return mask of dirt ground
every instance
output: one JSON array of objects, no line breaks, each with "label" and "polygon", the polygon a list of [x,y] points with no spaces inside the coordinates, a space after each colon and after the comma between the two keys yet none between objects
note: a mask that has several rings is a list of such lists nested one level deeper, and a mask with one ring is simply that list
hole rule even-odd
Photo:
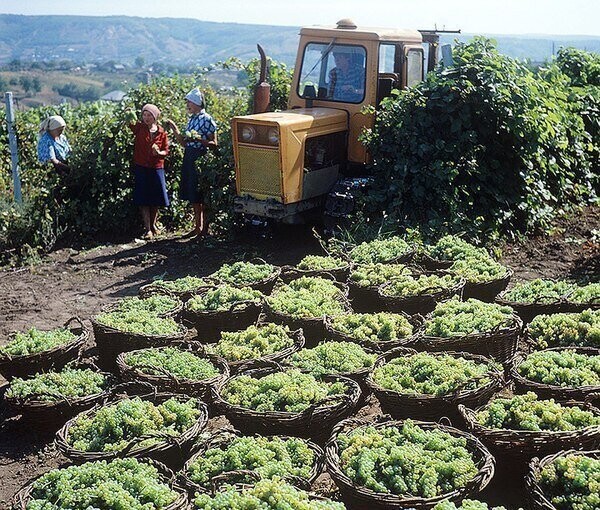
[{"label": "dirt ground", "polygon": [[[294,227],[282,231],[270,238],[250,237],[244,241],[227,242],[210,239],[202,243],[170,236],[149,243],[136,240],[123,244],[107,245],[87,250],[61,249],[51,254],[44,263],[32,267],[0,272],[0,344],[5,343],[9,332],[35,325],[39,327],[55,327],[73,316],[78,316],[85,320],[111,302],[124,296],[137,294],[139,287],[157,277],[175,278],[189,274],[208,275],[224,262],[259,257],[276,264],[294,264],[308,253],[320,253],[320,246],[307,227]],[[514,269],[514,280],[541,277],[572,277],[596,281],[600,280],[600,206],[588,208],[568,219],[557,221],[552,235],[535,237],[504,247],[502,262]],[[53,447],[53,433],[45,434],[23,425],[17,417],[0,424],[0,509],[9,508],[11,498],[26,481],[67,462]],[[520,498],[499,480],[486,493],[487,501],[518,506]],[[359,414],[371,415],[378,412],[378,406],[371,399]],[[210,421],[211,428],[220,428],[227,421],[222,418]],[[326,478],[319,482],[320,489],[330,486]]]}]

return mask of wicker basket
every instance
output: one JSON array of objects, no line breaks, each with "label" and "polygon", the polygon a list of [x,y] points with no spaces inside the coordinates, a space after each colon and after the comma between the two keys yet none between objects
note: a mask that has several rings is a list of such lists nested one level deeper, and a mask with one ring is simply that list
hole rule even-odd
[{"label": "wicker basket", "polygon": [[293,280],[302,277],[317,277],[326,278],[331,277],[339,282],[346,282],[352,266],[351,262],[346,261],[344,266],[332,269],[310,270],[300,269],[294,266],[282,266],[282,269],[280,277],[284,282],[288,283]]},{"label": "wicker basket", "polygon": [[333,424],[353,413],[361,396],[360,386],[351,379],[335,375],[323,376],[323,380],[327,382],[339,381],[345,383],[348,388],[347,394],[339,395],[333,395],[318,403],[312,405],[301,412],[273,411],[262,412],[229,403],[221,395],[222,389],[232,380],[243,375],[258,378],[280,371],[282,367],[255,368],[254,369],[232,376],[214,390],[214,400],[216,405],[226,416],[235,428],[247,434],[257,433],[266,435],[271,434],[291,435],[299,437],[310,438],[318,442],[326,440]]},{"label": "wicker basket", "polygon": [[[280,267],[273,265],[274,269],[272,273],[268,277],[256,282],[250,283],[225,282],[219,279],[213,274],[209,278],[213,279],[219,283],[227,283],[230,285],[238,287],[248,287],[261,292],[266,295],[269,295],[277,281],[280,277],[282,270]],[[264,260],[260,258],[254,258],[249,261],[250,263],[267,265],[268,263]]]},{"label": "wicker basket", "polygon": [[[436,286],[429,289],[425,289],[421,295],[403,297],[386,295],[384,290],[393,283],[388,282],[378,287],[378,297],[388,311],[397,313],[399,311],[412,315],[417,314],[425,315],[433,311],[438,303],[446,301],[455,296],[461,297],[466,283],[464,279],[460,279],[457,283],[451,287],[446,289]],[[424,273],[428,275],[433,273]]]},{"label": "wicker basket", "polygon": [[0,354],[0,373],[5,379],[9,381],[16,377],[25,377],[54,369],[61,369],[68,363],[77,359],[80,355],[81,351],[89,337],[89,331],[78,317],[73,317],[64,323],[64,327],[70,330],[77,337],[70,342],[41,352],[19,356],[13,356],[6,354]]},{"label": "wicker basket", "polygon": [[474,298],[486,302],[493,302],[498,295],[506,289],[514,273],[513,269],[507,268],[506,274],[503,277],[484,282],[466,282],[463,292],[463,298],[465,299]]},{"label": "wicker basket", "polygon": [[390,414],[395,418],[411,418],[426,421],[438,421],[442,418],[448,418],[455,426],[462,425],[458,408],[460,404],[479,406],[487,403],[492,396],[504,386],[504,380],[502,371],[495,367],[492,361],[482,356],[464,352],[446,352],[442,353],[456,358],[461,357],[468,360],[489,365],[489,370],[486,376],[489,382],[475,389],[466,389],[460,388],[452,394],[442,396],[402,393],[384,388],[377,384],[373,379],[373,371],[379,367],[398,357],[407,357],[418,353],[414,349],[404,348],[396,348],[380,356],[368,376],[367,383],[370,389],[375,395],[381,404],[383,411]]},{"label": "wicker basket", "polygon": [[[208,404],[212,395],[211,388],[229,376],[229,367],[225,360],[215,355],[204,353],[201,345],[194,342],[180,342],[169,346],[176,347],[192,352],[197,351],[199,356],[206,358],[218,369],[219,374],[202,381],[180,378],[165,370],[155,366],[141,367],[135,367],[127,364],[125,357],[128,353],[120,353],[116,360],[121,379],[125,381],[143,381],[149,383],[161,392],[190,395],[201,399]],[[145,370],[159,372],[154,374],[146,372]]]},{"label": "wicker basket", "polygon": [[184,291],[180,292],[168,290],[155,285],[155,282],[144,285],[139,289],[139,296],[143,299],[155,294],[166,295],[174,297],[180,300],[182,304],[188,301],[191,297],[217,285],[219,283],[208,278],[203,278],[207,283],[189,291]]},{"label": "wicker basket", "polygon": [[[162,508],[162,510],[189,510],[189,504],[187,496],[184,490],[175,483],[175,476],[173,472],[163,464],[152,459],[144,459],[144,462],[148,463],[156,467],[160,474],[163,481],[167,482],[171,489],[178,493],[177,499],[172,503]],[[12,510],[26,510],[32,493],[35,480],[32,480],[13,497]]]},{"label": "wicker basket", "polygon": [[97,321],[97,316],[91,317],[94,334],[95,342],[98,348],[99,360],[99,365],[103,368],[117,373],[117,368],[116,359],[120,353],[152,347],[157,347],[169,345],[174,342],[180,341],[184,339],[187,333],[187,329],[181,325],[179,327],[179,332],[169,335],[148,335],[125,332],[103,324]]},{"label": "wicker basket", "polygon": [[[116,382],[115,376],[106,372],[100,372],[105,378],[106,383],[104,390],[99,393],[78,397],[70,397],[51,395],[57,400],[44,400],[39,398],[40,394],[30,396],[26,398],[9,397],[4,396],[6,407],[9,412],[14,415],[21,415],[28,427],[50,431],[54,433],[58,427],[77,414],[93,407],[99,402],[103,401],[109,397]],[[73,368],[90,368],[100,371],[97,367],[88,363],[82,363]]]},{"label": "wicker basket", "polygon": [[409,316],[404,313],[400,312],[399,315],[403,315],[413,326],[413,334],[407,337],[386,341],[377,342],[367,339],[362,339],[350,336],[335,329],[332,318],[328,316],[325,319],[326,337],[336,341],[344,341],[357,343],[368,349],[377,352],[385,352],[398,347],[409,347],[417,342],[421,335],[420,329],[422,329],[424,320],[422,316],[418,315]]},{"label": "wicker basket", "polygon": [[443,500],[457,502],[467,497],[474,495],[484,489],[493,477],[495,462],[493,457],[477,438],[455,428],[432,423],[415,421],[417,425],[426,430],[440,430],[456,437],[464,438],[467,443],[467,448],[473,455],[478,472],[472,480],[462,488],[433,498],[424,498],[409,496],[405,497],[388,493],[378,492],[356,484],[341,470],[337,441],[338,434],[362,427],[370,427],[381,428],[391,426],[402,426],[402,421],[391,420],[387,417],[381,417],[380,421],[374,422],[356,418],[347,419],[337,424],[333,430],[331,437],[326,446],[325,453],[328,472],[340,490],[344,500],[375,510],[410,509],[421,510],[430,509]]},{"label": "wicker basket", "polygon": [[538,481],[543,469],[560,457],[568,455],[578,455],[591,457],[595,459],[600,459],[600,450],[582,451],[569,450],[559,452],[545,457],[541,459],[537,458],[532,459],[529,465],[529,471],[526,476],[526,484],[528,489],[529,507],[532,510],[559,510],[559,508],[553,505],[551,501],[544,492]]},{"label": "wicker basket", "polygon": [[[591,396],[600,392],[600,386],[587,386],[567,387],[552,385],[541,383],[527,379],[519,373],[518,368],[525,359],[521,353],[515,359],[514,364],[511,370],[511,376],[514,381],[517,391],[522,392],[532,391],[537,394],[540,398],[547,399],[552,398],[559,402],[576,401],[581,402],[585,401]],[[584,354],[590,356],[596,356],[600,355],[600,349],[588,347],[557,347],[536,352],[572,350],[580,354]]]},{"label": "wicker basket", "polygon": [[[173,436],[166,434],[157,434],[139,437],[132,440],[122,449],[118,451],[102,452],[88,452],[75,449],[68,441],[69,432],[75,421],[82,416],[91,417],[102,408],[128,398],[127,396],[120,397],[97,405],[93,408],[78,415],[69,421],[56,433],[55,444],[59,451],[74,462],[79,463],[96,460],[108,460],[127,457],[146,458],[157,460],[174,469],[180,468],[186,460],[189,450],[204,428],[208,420],[208,412],[207,407],[204,403],[198,402],[199,416],[193,425],[178,436]],[[160,404],[171,398],[183,401],[190,399],[187,395],[164,393],[154,393],[139,396],[144,400],[149,400],[156,404]],[[148,446],[138,447],[139,442],[152,437],[157,437],[164,440]]]},{"label": "wicker basket", "polygon": [[[409,250],[398,256],[391,259],[379,262],[386,264],[404,264],[412,261],[415,256],[416,252],[415,248],[409,248]],[[352,258],[352,251],[358,246],[354,244],[348,252],[348,256],[349,260],[353,263],[357,263]]]},{"label": "wicker basket", "polygon": [[508,291],[504,291],[495,298],[496,303],[513,308],[522,320],[524,324],[528,324],[530,322],[538,315],[559,313],[571,311],[569,308],[569,304],[563,299],[559,299],[552,302],[539,302],[545,297],[541,297],[536,301],[528,303],[510,301],[504,298],[507,292]]},{"label": "wicker basket", "polygon": [[[499,461],[507,460],[511,468],[515,467],[514,462],[528,462],[535,456],[543,456],[562,450],[572,448],[597,448],[600,444],[600,426],[591,426],[572,431],[536,431],[501,429],[495,429],[484,426],[477,422],[476,416],[484,407],[474,410],[460,404],[459,410],[470,432],[481,440],[496,456]],[[577,402],[569,402],[570,405],[578,405],[600,417],[600,410],[588,404]]]},{"label": "wicker basket", "polygon": [[417,255],[418,263],[424,266],[428,270],[432,271],[445,270],[449,269],[456,261],[454,260],[446,260],[436,259],[432,257],[425,253],[418,253]]},{"label": "wicker basket", "polygon": [[[234,430],[221,429],[199,445],[191,458],[187,461],[179,474],[179,478],[190,494],[211,492],[217,484],[217,480],[222,480],[227,478],[229,483],[240,483],[240,477],[252,476],[260,480],[260,476],[256,471],[248,470],[236,470],[222,473],[214,477],[211,482],[211,487],[207,488],[200,485],[192,480],[189,475],[189,467],[194,463],[197,458],[204,456],[209,449],[219,448],[224,450],[235,439],[243,435],[238,431]],[[312,484],[320,475],[324,469],[324,453],[321,447],[310,441],[306,441],[307,447],[315,453],[315,461],[307,478],[300,477],[291,475],[284,478],[291,484],[305,490],[309,489]],[[283,440],[289,439],[289,436],[276,436]]]},{"label": "wicker basket", "polygon": [[450,351],[467,352],[475,354],[479,354],[493,359],[506,365],[510,365],[517,351],[518,342],[522,329],[522,321],[518,316],[514,315],[510,326],[506,327],[500,327],[488,332],[480,333],[475,333],[447,338],[424,335],[419,338],[417,348],[434,352],[445,351]]}]

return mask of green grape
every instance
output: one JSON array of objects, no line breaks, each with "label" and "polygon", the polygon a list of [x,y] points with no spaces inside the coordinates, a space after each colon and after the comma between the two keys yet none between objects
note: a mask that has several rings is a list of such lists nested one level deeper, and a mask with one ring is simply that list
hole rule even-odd
[{"label": "green grape", "polygon": [[292,486],[278,478],[258,481],[255,485],[238,490],[231,486],[226,486],[222,492],[218,492],[213,496],[206,494],[198,494],[194,501],[195,508],[203,510],[346,510],[344,504],[324,499],[311,499],[308,493]]},{"label": "green grape", "polygon": [[410,245],[405,241],[399,237],[393,237],[386,239],[378,239],[368,242],[364,242],[352,249],[349,254],[352,261],[359,264],[368,264],[392,262],[394,260],[409,253],[411,249]]},{"label": "green grape", "polygon": [[118,301],[111,310],[115,312],[148,312],[157,315],[166,314],[173,311],[181,304],[178,299],[164,295],[153,295],[146,298],[132,297],[128,297]]},{"label": "green grape", "polygon": [[59,328],[48,331],[41,331],[34,327],[24,333],[20,332],[15,334],[14,338],[4,346],[0,347],[0,355],[5,356],[21,356],[39,353],[70,343],[78,337],[69,330],[64,328]]},{"label": "green grape", "polygon": [[251,326],[242,331],[236,332],[222,332],[220,340],[215,344],[209,344],[205,346],[206,351],[222,357],[228,361],[236,361],[259,358],[286,349],[294,344],[294,340],[288,327],[269,323],[261,326]]},{"label": "green grape", "polygon": [[433,275],[405,275],[397,277],[388,285],[383,288],[383,295],[390,297],[400,297],[405,298],[436,293],[442,291],[448,291],[457,285],[458,279],[452,275]]},{"label": "green grape", "polygon": [[137,367],[144,373],[155,375],[161,375],[162,372],[148,367],[157,367],[167,371],[175,377],[196,381],[202,381],[213,377],[219,375],[219,370],[207,359],[188,351],[181,350],[173,347],[161,347],[159,348],[150,348],[128,353],[125,356],[125,362],[132,367]]},{"label": "green grape", "polygon": [[345,342],[324,342],[313,348],[309,349],[303,349],[293,354],[289,360],[290,365],[317,375],[344,373],[351,373],[359,371],[372,366],[377,358],[377,354],[369,354],[359,345],[355,343]]},{"label": "green grape", "polygon": [[178,498],[178,494],[170,488],[154,466],[134,458],[116,459],[110,462],[102,461],[88,462],[81,465],[52,470],[38,478],[34,484],[25,510],[91,510],[96,509],[149,510],[160,510],[168,506]]},{"label": "green grape", "polygon": [[495,304],[482,302],[471,298],[464,302],[454,299],[438,304],[433,312],[433,316],[425,322],[425,335],[447,338],[472,334],[489,332],[500,327],[509,327],[515,322],[512,308]]},{"label": "green grape", "polygon": [[492,369],[488,364],[477,362],[460,357],[455,357],[445,354],[416,353],[411,355],[395,358],[376,368],[372,374],[373,381],[383,388],[405,394],[416,395],[430,395],[439,397],[453,393],[458,390],[473,390],[489,383],[491,379],[487,376]]},{"label": "green grape", "polygon": [[506,510],[506,508],[502,506],[500,507],[489,507],[486,503],[475,500],[464,499],[459,506],[452,502],[446,500],[437,504],[433,508],[433,510]]},{"label": "green grape", "polygon": [[331,270],[340,269],[345,267],[349,264],[339,257],[327,256],[307,255],[300,261],[296,267],[301,270],[308,270],[312,271],[323,270]]},{"label": "green grape", "polygon": [[331,280],[315,277],[302,277],[276,289],[267,299],[269,306],[275,311],[289,315],[295,318],[315,318],[342,313],[346,310],[343,305],[343,295],[339,288]]},{"label": "green grape", "polygon": [[260,291],[254,290],[249,287],[238,288],[228,284],[224,284],[201,295],[195,296],[190,299],[187,304],[189,310],[202,312],[211,311],[229,311],[233,304],[248,301],[259,304],[264,296]]},{"label": "green grape", "polygon": [[587,304],[588,303],[600,304],[600,283],[593,283],[581,287],[577,287],[572,293],[567,296],[568,301]]},{"label": "green grape", "polygon": [[200,287],[212,285],[211,281],[207,279],[189,275],[175,280],[154,280],[148,287],[152,289],[158,289],[176,293],[192,292],[200,288]]},{"label": "green grape", "polygon": [[181,331],[181,326],[173,319],[169,317],[165,318],[158,317],[155,313],[147,311],[135,311],[131,310],[122,312],[116,311],[102,313],[96,317],[96,321],[101,324],[118,330],[124,332],[136,334],[155,336],[166,335],[173,335]]},{"label": "green grape", "polygon": [[[156,405],[149,401],[135,397],[121,400],[115,403],[103,407],[91,414],[82,414],[75,418],[69,430],[67,441],[76,450],[88,452],[109,452],[120,451],[130,442],[141,436],[155,434],[166,434],[174,436],[178,436],[193,425],[200,415],[197,400],[192,398],[184,402],[171,398],[161,404]],[[140,446],[146,446],[163,441],[159,438],[150,438],[140,442]]]},{"label": "green grape", "polygon": [[341,382],[330,383],[316,379],[313,375],[301,372],[295,368],[284,372],[277,372],[261,377],[255,378],[245,375],[238,376],[228,381],[222,391],[222,398],[231,404],[262,412],[283,411],[298,413],[332,395],[340,395],[347,391],[346,385]]},{"label": "green grape", "polygon": [[600,460],[589,456],[571,454],[559,457],[542,469],[539,478],[539,483],[544,494],[557,509],[572,510],[597,510],[600,506]]},{"label": "green grape", "polygon": [[268,264],[259,264],[248,262],[243,262],[239,261],[232,264],[225,264],[218,270],[209,277],[214,278],[228,284],[240,286],[246,286],[259,283],[271,277],[275,271],[275,266]]},{"label": "green grape", "polygon": [[586,310],[580,313],[560,313],[548,315],[538,315],[527,325],[528,338],[540,349],[551,347],[573,346],[600,347],[600,310]]},{"label": "green grape", "polygon": [[107,388],[107,381],[103,375],[90,369],[79,369],[66,367],[59,372],[50,372],[37,374],[26,379],[16,377],[11,381],[6,393],[7,398],[32,399],[52,402],[61,400],[65,397],[72,398],[88,396],[101,393]]},{"label": "green grape", "polygon": [[[297,438],[261,437],[237,437],[227,444],[217,447],[210,448],[197,457],[189,466],[188,475],[191,480],[209,490],[212,477],[222,473],[237,470],[250,470],[259,474],[262,478],[285,477],[290,475],[308,479],[316,460],[315,452],[308,446],[305,440]],[[247,481],[243,478],[235,481]]]},{"label": "green grape", "polygon": [[455,261],[448,270],[463,278],[470,283],[484,283],[503,278],[507,273],[507,268],[500,264],[490,257],[470,257],[468,258]]},{"label": "green grape", "polygon": [[510,398],[496,398],[482,410],[478,412],[476,418],[478,423],[487,427],[498,429],[537,431],[569,431],[576,430],[586,427],[600,425],[600,418],[576,405],[568,406],[557,403],[552,399],[540,401],[534,392],[529,392],[524,395],[517,395]]},{"label": "green grape", "polygon": [[453,261],[469,259],[487,259],[490,257],[488,253],[485,249],[477,247],[455,236],[448,235],[439,239],[437,243],[433,246],[428,248],[426,251],[432,258],[445,261]]},{"label": "green grape", "polygon": [[358,314],[354,313],[334,316],[331,323],[333,329],[356,340],[367,340],[373,342],[384,342],[406,338],[410,336],[414,333],[413,327],[406,317],[400,314],[382,312],[373,314]]},{"label": "green grape", "polygon": [[478,471],[471,453],[466,447],[467,443],[465,438],[453,436],[440,430],[424,430],[411,420],[406,420],[400,427],[392,426],[377,428],[371,426],[359,427],[347,433],[339,434],[336,440],[339,452],[341,470],[358,485],[380,492],[404,496],[430,498],[442,495],[463,487],[472,480]]},{"label": "green grape", "polygon": [[411,274],[411,270],[403,264],[388,264],[378,263],[376,264],[366,264],[355,267],[350,274],[349,281],[356,286],[363,288],[376,287],[393,279],[403,275],[407,275]]},{"label": "green grape", "polygon": [[575,285],[565,281],[557,281],[538,279],[518,283],[503,295],[504,300],[519,303],[552,303],[560,299],[566,294],[575,289]]},{"label": "green grape", "polygon": [[563,351],[541,351],[530,354],[518,367],[519,374],[527,379],[545,384],[566,387],[593,386],[600,386],[600,356],[593,356],[577,353],[571,350]]}]

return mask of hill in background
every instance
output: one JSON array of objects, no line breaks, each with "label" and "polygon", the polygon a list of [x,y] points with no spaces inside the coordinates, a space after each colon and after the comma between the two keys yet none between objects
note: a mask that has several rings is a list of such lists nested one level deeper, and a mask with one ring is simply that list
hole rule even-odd
[{"label": "hill in background", "polygon": [[[29,16],[0,14],[0,64],[14,60],[39,61],[67,59],[77,62],[92,62],[112,60],[124,63],[132,63],[139,55],[149,62],[165,62],[177,64],[191,63],[205,65],[224,60],[232,56],[245,60],[257,56],[256,43],[260,43],[272,58],[293,65],[297,46],[299,27],[207,22],[193,19],[149,18],[117,16],[101,17],[71,16]],[[572,46],[590,51],[600,52],[600,36],[492,35],[497,41],[500,52],[510,56],[539,62],[547,59],[562,46]],[[454,41],[455,36],[443,36],[443,44]],[[465,34],[458,37],[463,40],[470,39],[473,35]]]}]

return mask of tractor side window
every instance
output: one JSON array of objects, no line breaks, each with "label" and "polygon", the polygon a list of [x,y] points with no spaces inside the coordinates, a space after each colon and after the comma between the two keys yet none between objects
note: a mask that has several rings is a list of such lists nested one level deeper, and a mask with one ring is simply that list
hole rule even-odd
[{"label": "tractor side window", "polygon": [[366,62],[366,49],[360,46],[351,45],[316,43],[309,43],[305,47],[298,86],[298,96],[307,99],[313,98],[326,101],[353,103],[362,103],[365,94]]},{"label": "tractor side window", "polygon": [[399,45],[387,43],[381,43],[379,49],[378,84],[378,93],[377,100],[378,104],[386,97],[390,96],[393,89],[401,87],[400,77],[401,63],[401,49]]},{"label": "tractor side window", "polygon": [[407,87],[413,86],[417,84],[423,80],[423,51],[420,49],[410,49],[407,53]]}]

